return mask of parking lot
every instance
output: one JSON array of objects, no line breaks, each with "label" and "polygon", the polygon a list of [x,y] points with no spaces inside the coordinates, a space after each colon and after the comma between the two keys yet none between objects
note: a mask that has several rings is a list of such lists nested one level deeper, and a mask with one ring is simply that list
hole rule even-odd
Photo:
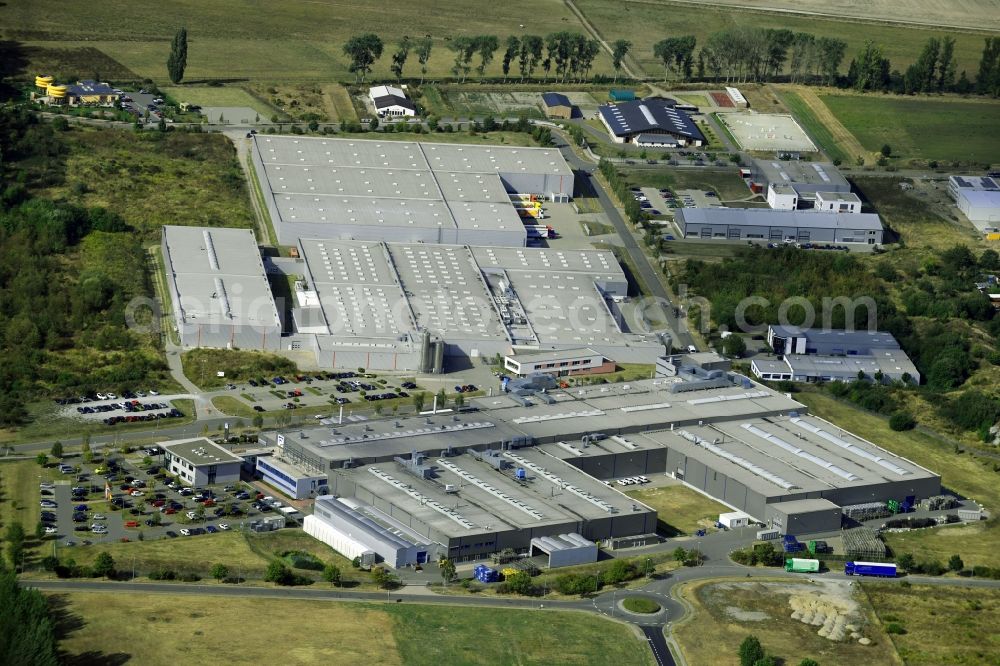
[{"label": "parking lot", "polygon": [[249,484],[241,482],[230,485],[201,488],[187,488],[172,482],[161,470],[161,451],[139,451],[124,458],[115,455],[116,461],[84,463],[65,467],[61,479],[40,484],[42,521],[60,546],[167,538],[179,538],[240,528],[249,520],[278,515],[277,509],[283,506],[282,500],[265,495]]}]

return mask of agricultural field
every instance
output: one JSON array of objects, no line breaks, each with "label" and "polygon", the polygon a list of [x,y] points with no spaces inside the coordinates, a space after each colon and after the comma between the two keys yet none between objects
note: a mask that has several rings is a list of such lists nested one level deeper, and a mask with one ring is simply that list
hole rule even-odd
[{"label": "agricultural field", "polygon": [[816,107],[812,102],[817,99],[814,93],[801,88],[797,90],[783,90],[780,95],[785,104],[810,137],[832,162],[838,163],[851,164],[854,159],[865,154],[857,140],[845,130],[836,137],[828,124],[817,116]]},{"label": "agricultural field", "polygon": [[[642,665],[653,663],[647,646],[624,625],[580,613],[546,611],[543,622],[536,611],[436,606],[338,603],[315,600],[269,599],[264,612],[258,599],[227,598],[223,604],[214,596],[128,595],[77,592],[48,595],[60,623],[60,649],[87,662],[134,663],[152,666],[174,666],[178,663],[242,663],[252,654],[254,663],[338,664],[359,663],[424,665],[478,663],[487,655],[490,664],[593,664],[598,654],[601,662]],[[256,617],[253,630],[236,641],[219,639],[223,628],[239,626]],[[573,640],[552,640],[552,636],[572,636]]]},{"label": "agricultural field", "polygon": [[995,588],[967,587],[961,589],[931,585],[916,585],[906,588],[898,585],[871,583],[865,582],[862,587],[884,627],[894,625],[889,637],[904,662],[909,666],[938,666],[943,664],[968,665],[1000,665],[1000,635],[996,630],[996,620],[1000,613],[1000,591]]},{"label": "agricultural field", "polygon": [[848,45],[841,71],[846,72],[850,62],[868,38],[883,46],[885,56],[889,58],[893,69],[903,70],[917,58],[924,43],[931,36],[952,36],[956,39],[955,52],[958,73],[965,70],[972,76],[977,72],[983,45],[983,35],[966,32],[929,31],[866,21],[856,21],[778,14],[767,9],[706,7],[666,0],[628,0],[611,3],[601,0],[576,0],[576,5],[608,43],[620,38],[631,40],[634,46],[632,55],[648,76],[662,77],[663,65],[653,56],[653,45],[665,37],[694,34],[700,47],[713,32],[737,26],[777,29],[786,28],[796,32],[807,32],[819,37],[832,37],[845,40]]},{"label": "agricultural field", "polygon": [[[506,36],[530,31],[540,35],[562,30],[585,31],[579,21],[560,0],[514,0],[482,12],[470,11],[468,3],[452,1],[436,2],[421,1],[393,6],[388,16],[384,5],[365,3],[254,3],[250,6],[243,0],[216,0],[209,3],[186,0],[166,6],[153,0],[136,0],[124,11],[115,3],[67,3],[56,0],[10,0],[0,8],[0,38],[18,41],[29,48],[24,75],[34,75],[37,66],[44,64],[36,47],[67,49],[86,47],[104,54],[115,66],[101,71],[133,72],[137,78],[150,78],[165,83],[170,40],[182,24],[188,28],[189,48],[185,82],[198,84],[208,81],[278,83],[324,82],[353,79],[341,46],[353,35],[375,31],[387,44],[372,77],[388,80],[394,43],[403,36],[431,35],[436,41],[428,67],[428,77],[449,76],[454,58],[445,41],[458,35],[497,34],[502,45]],[[610,58],[603,52],[595,62],[595,73],[611,73]],[[90,61],[64,73],[90,77],[96,71]],[[404,74],[419,77],[419,66],[412,52]],[[496,57],[486,73],[497,76],[501,73],[500,57]]]},{"label": "agricultural field", "polygon": [[893,158],[930,160],[988,164],[1000,161],[1000,135],[995,131],[997,119],[1000,115],[1000,102],[983,100],[963,100],[954,98],[898,97],[834,94],[822,94],[820,99],[849,131],[870,151],[879,151],[884,144],[891,146]]},{"label": "agricultural field", "polygon": [[69,149],[63,182],[38,193],[49,198],[65,198],[84,206],[101,206],[119,214],[138,231],[138,237],[144,242],[158,242],[163,224],[249,228],[253,227],[253,215],[247,195],[244,175],[237,161],[235,150],[227,138],[220,134],[147,132],[139,134],[124,130],[73,129],[63,135]]},{"label": "agricultural field", "polygon": [[[790,12],[821,16],[835,16],[855,19],[930,26],[952,26],[971,29],[1000,31],[1000,17],[992,0],[952,0],[946,3],[933,2],[928,0],[842,0],[832,4],[827,0],[768,0],[768,10],[774,12]],[[691,4],[697,3],[709,6],[729,6],[746,7],[746,0],[687,0]]]},{"label": "agricultural field", "polygon": [[685,486],[675,485],[663,487],[629,491],[625,493],[657,511],[658,523],[657,530],[667,536],[690,535],[700,528],[711,527],[718,518],[718,514],[728,512],[729,508],[704,496]]},{"label": "agricultural field", "polygon": [[[793,665],[808,657],[822,664],[869,664],[880,666],[901,664],[891,643],[876,620],[872,609],[863,596],[856,593],[850,583],[836,581],[789,583],[787,578],[780,582],[721,582],[709,580],[685,584],[680,593],[690,602],[694,612],[674,628],[674,633],[688,664],[711,664],[715,666],[735,666],[739,664],[738,647],[749,633],[757,636],[766,652],[780,659],[779,663]],[[838,628],[833,622],[830,628],[841,640],[830,640],[819,633],[828,627],[808,624],[806,619],[792,619],[793,611],[800,618],[804,609],[810,609],[810,619],[840,615],[843,619]],[[855,632],[873,643],[866,646],[849,636]],[[846,626],[856,627],[857,631],[852,633]]]},{"label": "agricultural field", "polygon": [[227,86],[161,86],[160,90],[179,103],[184,102],[204,107],[247,107],[252,109],[260,115],[262,121],[266,121],[272,114],[276,113],[276,109],[261,101],[262,94],[255,96],[242,87],[229,85]]}]

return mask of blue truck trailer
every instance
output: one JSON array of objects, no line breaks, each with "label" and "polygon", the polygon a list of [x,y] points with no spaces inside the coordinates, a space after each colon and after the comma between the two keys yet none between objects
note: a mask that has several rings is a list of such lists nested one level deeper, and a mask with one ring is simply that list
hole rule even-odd
[{"label": "blue truck trailer", "polygon": [[849,575],[858,575],[884,577],[897,577],[897,568],[896,564],[890,563],[851,562],[845,562],[844,574]]}]

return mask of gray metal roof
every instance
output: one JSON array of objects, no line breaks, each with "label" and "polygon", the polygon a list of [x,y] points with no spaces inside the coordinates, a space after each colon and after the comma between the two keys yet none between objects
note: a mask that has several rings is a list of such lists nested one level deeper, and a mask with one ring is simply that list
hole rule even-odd
[{"label": "gray metal roof", "polygon": [[769,505],[787,515],[829,510],[839,510],[838,506],[829,500],[824,498],[813,498],[771,503],[773,504]]},{"label": "gray metal roof", "polygon": [[758,159],[754,161],[764,180],[769,183],[803,184],[823,186],[824,191],[850,191],[850,186],[846,179],[833,163],[792,160],[786,161]]},{"label": "gray metal roof", "polygon": [[162,232],[166,248],[164,259],[168,279],[174,284],[180,302],[173,305],[179,309],[186,323],[210,325],[215,324],[273,327],[279,324],[278,314],[254,233],[248,229],[189,227],[166,225]]},{"label": "gray metal roof", "polygon": [[806,210],[802,211],[712,207],[710,208],[685,208],[675,210],[675,216],[679,224],[696,225],[714,225],[799,228],[809,228],[826,229],[833,228],[857,230],[882,230],[881,218],[876,214],[859,213],[855,214]]},{"label": "gray metal roof", "polygon": [[234,454],[205,437],[189,439],[173,440],[158,443],[164,450],[190,463],[196,467],[224,463],[243,462],[243,458]]},{"label": "gray metal roof", "polygon": [[807,345],[839,345],[854,348],[859,351],[877,349],[882,350],[899,349],[900,345],[891,333],[878,331],[829,329],[811,328],[806,329],[798,327],[773,324],[769,326],[770,331],[775,335],[786,338],[793,337],[806,337]]}]

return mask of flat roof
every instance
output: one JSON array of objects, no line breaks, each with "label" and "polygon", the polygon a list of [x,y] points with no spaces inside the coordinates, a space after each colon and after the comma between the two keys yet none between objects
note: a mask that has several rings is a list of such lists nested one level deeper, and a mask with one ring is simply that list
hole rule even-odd
[{"label": "flat roof", "polygon": [[222,463],[243,463],[243,458],[234,454],[205,437],[198,438],[173,440],[158,443],[163,449],[197,467]]},{"label": "flat roof", "polygon": [[704,141],[704,136],[698,127],[686,112],[674,108],[676,103],[672,100],[660,98],[650,98],[641,100],[615,103],[603,105],[597,109],[610,129],[617,136],[626,136],[650,133],[663,132],[678,136]]},{"label": "flat roof", "polygon": [[828,345],[832,344],[855,345],[872,349],[900,349],[899,343],[892,334],[887,332],[866,330],[843,330],[837,329],[803,328],[773,324],[768,326],[772,333],[780,337],[805,337],[808,343]]},{"label": "flat roof", "polygon": [[[410,474],[396,462],[379,463],[333,473],[350,479],[360,487],[410,513],[415,519],[452,538],[516,529],[527,529],[630,514],[637,502],[568,464],[530,449],[518,449],[502,456],[508,466],[503,472],[469,454],[427,457],[422,464],[434,468],[433,479],[426,479]],[[526,478],[523,482],[515,479],[515,469],[526,469]],[[450,493],[445,486],[453,486]]]},{"label": "flat roof", "polygon": [[949,179],[952,185],[961,190],[966,190],[995,191],[1000,190],[1000,185],[994,178],[987,176],[950,176]]},{"label": "flat roof", "polygon": [[508,355],[508,357],[520,361],[540,362],[587,356],[597,356],[602,355],[589,348],[572,348],[574,349],[552,350],[518,350],[514,353]]},{"label": "flat roof", "polygon": [[302,468],[283,460],[275,455],[259,455],[257,459],[258,463],[262,461],[266,464],[278,470],[295,479],[327,479],[327,473],[316,473],[307,471]]},{"label": "flat roof", "polygon": [[179,302],[173,305],[186,324],[217,324],[271,327],[279,325],[279,317],[253,231],[247,229],[190,227],[166,225],[162,232],[166,247],[164,261],[168,279],[175,285]]},{"label": "flat roof", "polygon": [[802,499],[783,502],[772,503],[771,506],[776,507],[786,514],[805,513],[828,510],[840,510],[839,506],[827,499],[823,498],[811,498],[809,499]]},{"label": "flat roof", "polygon": [[262,186],[270,190],[282,221],[317,224],[317,237],[330,225],[402,226],[521,231],[524,225],[514,209],[501,178],[506,175],[537,174],[573,176],[559,149],[481,145],[446,144],[350,139],[291,137],[254,135],[254,145],[263,163]]},{"label": "flat roof", "polygon": [[833,163],[792,160],[784,161],[759,159],[754,161],[767,183],[805,184],[831,186],[829,190],[823,191],[835,191],[834,188],[850,191],[850,185]]},{"label": "flat roof", "polygon": [[858,230],[883,230],[880,218],[877,214],[861,213],[845,213],[809,210],[782,210],[711,207],[709,208],[691,208],[677,209],[675,215],[679,222],[685,224],[811,228],[824,229],[832,228]]},{"label": "flat roof", "polygon": [[829,202],[846,202],[860,204],[861,202],[860,198],[855,194],[851,192],[828,192],[818,191],[814,194],[818,200]]},{"label": "flat roof", "polygon": [[992,190],[975,190],[963,189],[958,192],[958,197],[965,200],[969,205],[979,207],[985,207],[1000,208],[1000,191]]},{"label": "flat roof", "polygon": [[838,356],[814,354],[792,354],[784,356],[792,372],[801,372],[823,376],[835,374],[842,376],[857,376],[859,371],[871,376],[878,372],[892,376],[907,373],[917,379],[920,375],[915,365],[901,349],[872,349],[869,355],[858,355]]}]

